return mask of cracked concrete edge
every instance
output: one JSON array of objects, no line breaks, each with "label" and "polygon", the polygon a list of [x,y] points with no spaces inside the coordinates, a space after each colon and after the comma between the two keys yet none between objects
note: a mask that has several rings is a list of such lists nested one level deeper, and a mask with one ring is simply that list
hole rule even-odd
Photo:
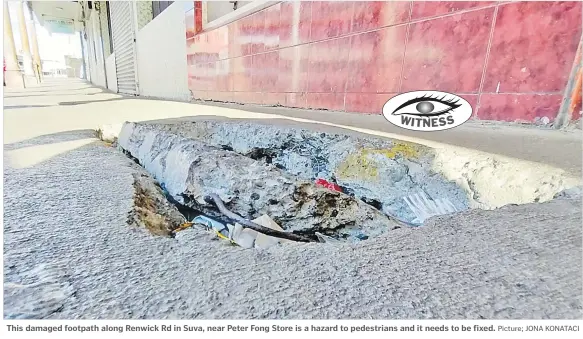
[{"label": "cracked concrete edge", "polygon": [[570,175],[564,170],[543,164],[496,156],[482,153],[462,152],[441,149],[434,152],[436,156],[433,163],[433,170],[462,187],[470,194],[470,206],[474,208],[493,209],[510,204],[522,204],[536,202],[547,202],[560,192],[574,187],[581,186],[581,179]]},{"label": "cracked concrete edge", "polygon": [[[391,139],[423,145],[432,148],[438,155],[451,158],[455,156],[460,156],[470,158],[489,158],[493,161],[501,164],[508,163],[513,163],[523,168],[527,168],[531,167],[548,172],[560,173],[564,176],[578,180],[578,185],[582,184],[581,178],[571,175],[564,169],[546,164],[525,160],[463,147],[420,138],[384,132],[344,125],[292,117],[269,114],[254,113],[245,118],[239,118],[235,115],[229,114],[222,114],[223,117],[244,121],[248,119],[282,119],[309,124],[316,124],[344,129],[372,136]],[[125,124],[130,122],[139,123],[138,121],[133,120],[122,123],[108,124],[97,126],[96,130],[101,131],[101,139],[105,141],[116,140]],[[237,110],[225,108],[225,113],[232,111],[237,112]],[[310,127],[306,126],[307,130]]]},{"label": "cracked concrete edge", "polygon": [[[435,156],[432,165],[432,170],[463,188],[467,192],[471,208],[494,209],[509,204],[519,204],[548,201],[561,191],[582,185],[582,179],[571,175],[564,170],[545,164],[508,157],[420,139],[406,137],[362,129],[350,128],[354,130],[364,131],[372,137],[390,138],[420,144],[431,148]],[[118,135],[125,124],[103,126],[109,135]]]},{"label": "cracked concrete edge", "polygon": [[116,142],[121,131],[125,123],[119,123],[115,124],[111,124],[101,125],[95,128],[99,139],[105,142],[111,143]]},{"label": "cracked concrete edge", "polygon": [[[381,150],[391,151],[393,147],[408,145],[401,154],[405,159],[423,154],[423,163],[427,162],[428,168],[431,172],[439,174],[448,181],[462,187],[471,208],[492,209],[508,204],[519,204],[548,201],[558,192],[580,184],[580,181],[560,171],[538,163],[524,163],[517,159],[510,161],[502,161],[500,157],[482,152],[463,152],[432,148],[418,144],[412,144],[398,140],[372,136],[368,138],[360,134],[352,136],[348,133],[324,129],[317,131],[301,125],[295,127],[264,124],[244,121],[234,122],[230,120],[220,121],[198,121],[193,126],[192,122],[166,124],[143,122],[138,124],[178,134],[185,138],[197,139],[219,147],[227,146],[242,154],[258,147],[281,147],[286,144],[279,140],[295,139],[296,134],[306,137],[311,134],[319,134],[323,132],[331,136],[338,135],[347,136],[356,146],[357,153],[350,152],[350,156],[344,158],[328,159],[337,165],[330,165],[338,170],[339,165],[349,163],[353,156],[358,160],[359,152],[372,154]],[[337,146],[333,143],[326,146],[331,156],[338,153]],[[292,168],[294,164],[284,164],[285,168],[298,175]],[[439,191],[447,190],[445,185],[431,196],[440,196]],[[407,154],[411,146],[419,155]],[[334,172],[336,178],[341,179],[339,172]],[[390,183],[386,188],[391,190],[394,183]],[[342,182],[350,187],[350,180]],[[373,192],[369,192],[364,196],[370,196]],[[303,172],[305,168],[301,167],[299,171]]]}]

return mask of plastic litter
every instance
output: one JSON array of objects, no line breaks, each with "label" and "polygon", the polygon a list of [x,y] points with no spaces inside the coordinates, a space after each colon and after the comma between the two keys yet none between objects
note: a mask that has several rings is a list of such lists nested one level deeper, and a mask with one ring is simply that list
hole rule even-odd
[{"label": "plastic litter", "polygon": [[420,193],[411,195],[403,198],[409,207],[416,216],[416,219],[411,222],[421,224],[428,218],[435,216],[458,212],[457,208],[446,198],[432,200],[425,192],[420,192]]},{"label": "plastic litter", "polygon": [[211,229],[215,230],[215,231],[223,237],[228,239],[229,237],[229,229],[223,224],[219,222],[203,215],[195,217],[192,221],[192,223],[196,223],[205,225]]},{"label": "plastic litter", "polygon": [[233,234],[229,236],[229,239],[234,242],[238,245],[244,248],[249,249],[254,247],[255,242],[258,232],[253,230],[244,228],[243,226],[236,222],[233,229]]},{"label": "plastic litter", "polygon": [[315,182],[316,185],[321,187],[328,188],[328,189],[340,192],[343,192],[342,188],[338,185],[334,183],[328,181],[324,179],[320,178],[321,179],[317,179]]},{"label": "plastic litter", "polygon": [[[271,247],[283,242],[289,241],[289,240],[277,238],[260,233],[258,233],[255,242],[255,247],[263,249]],[[284,230],[273,220],[267,215],[263,215],[252,221],[263,226],[268,227],[275,230],[283,232]]]},{"label": "plastic litter", "polygon": [[185,222],[175,229],[174,232],[175,233],[182,231],[191,227],[194,223],[190,222]]},{"label": "plastic litter", "polygon": [[237,245],[233,240],[228,237],[225,236],[221,233],[215,229],[213,229],[214,233],[216,234],[218,238],[229,241],[234,245]]},{"label": "plastic litter", "polygon": [[[228,225],[229,232],[229,239],[244,248],[254,248],[265,249],[289,240],[269,236],[244,227],[238,223],[234,225]],[[283,232],[283,229],[267,215],[263,215],[251,221],[262,226]]]}]

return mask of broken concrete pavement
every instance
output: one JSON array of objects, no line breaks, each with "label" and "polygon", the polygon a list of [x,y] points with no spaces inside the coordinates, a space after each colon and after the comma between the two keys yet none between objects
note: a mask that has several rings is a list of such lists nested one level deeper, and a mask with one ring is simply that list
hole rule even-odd
[{"label": "broken concrete pavement", "polygon": [[[543,203],[508,206],[493,211],[476,209],[430,220],[423,228],[396,230],[354,245],[339,243],[335,245],[292,243],[262,251],[245,250],[222,241],[209,241],[208,234],[193,227],[174,239],[127,231],[127,213],[133,209],[135,166],[120,152],[94,141],[16,168],[5,162],[4,199],[4,318],[25,317],[39,319],[400,319],[582,319],[582,280],[581,198],[571,194]],[[45,150],[36,148],[94,136],[90,129],[102,124],[195,115],[217,115],[235,118],[260,117],[273,125],[279,121],[273,112],[371,129],[397,133],[380,117],[335,112],[257,108],[272,115],[245,112],[247,105],[231,109],[153,100],[97,101],[107,99],[107,93],[88,94],[75,87],[75,99],[87,102],[73,106],[57,106],[64,96],[48,86],[42,96],[28,96],[33,89],[14,94],[21,98],[5,98],[5,105],[38,104],[56,106],[4,110],[5,150],[28,149],[32,160]],[[578,176],[581,172],[581,136],[529,128],[508,128],[504,126],[478,126],[468,123],[453,130],[416,136],[469,147],[566,169]]]},{"label": "broken concrete pavement", "polygon": [[186,139],[173,134],[153,130],[147,126],[127,124],[122,131],[118,141],[120,146],[134,157],[159,181],[164,184],[168,191],[179,203],[212,216],[217,214],[216,209],[205,202],[204,197],[215,192],[227,205],[230,210],[248,219],[253,219],[266,213],[286,230],[303,233],[326,232],[342,229],[347,231],[353,228],[358,229],[368,234],[377,235],[399,226],[379,211],[360,200],[342,193],[319,187],[308,181],[299,179],[271,165],[243,156],[231,151],[226,151],[192,139]]},{"label": "broken concrete pavement", "polygon": [[[407,202],[410,197],[424,196],[452,207],[451,211],[463,211],[469,208],[494,209],[505,205],[547,201],[560,191],[581,184],[581,180],[568,175],[559,169],[493,155],[456,149],[444,150],[390,139],[364,138],[268,125],[237,122],[200,121],[196,122],[171,124],[125,123],[119,135],[120,148],[127,152],[167,187],[171,195],[182,204],[212,216],[218,216],[213,207],[205,204],[204,196],[216,192],[234,212],[250,220],[266,213],[286,230],[305,233],[342,231],[345,236],[359,229],[365,237],[378,235],[397,226],[397,220],[412,224],[419,216]],[[345,194],[313,184],[322,180],[338,182]]]}]

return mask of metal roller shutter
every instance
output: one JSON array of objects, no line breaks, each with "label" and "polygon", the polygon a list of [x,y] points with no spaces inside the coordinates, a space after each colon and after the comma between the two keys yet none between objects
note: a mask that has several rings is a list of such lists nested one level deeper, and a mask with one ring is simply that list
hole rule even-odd
[{"label": "metal roller shutter", "polygon": [[109,3],[111,11],[111,24],[117,76],[118,92],[126,94],[132,94],[137,95],[138,93],[136,78],[135,53],[135,27],[133,11],[133,6],[131,1],[113,1]]}]

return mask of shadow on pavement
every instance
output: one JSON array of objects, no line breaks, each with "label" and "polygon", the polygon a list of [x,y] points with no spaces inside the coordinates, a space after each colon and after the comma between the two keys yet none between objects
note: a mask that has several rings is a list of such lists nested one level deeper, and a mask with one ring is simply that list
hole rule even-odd
[{"label": "shadow on pavement", "polygon": [[6,145],[4,147],[5,158],[9,167],[15,169],[20,169],[31,168],[39,165],[56,157],[86,146],[101,142],[96,137],[96,132],[93,130],[78,130],[76,131],[69,131],[40,136],[24,141]]},{"label": "shadow on pavement", "polygon": [[91,138],[97,138],[96,130],[87,129],[82,130],[76,130],[56,133],[39,136],[29,139],[10,144],[4,144],[4,150],[9,151],[16,150],[22,148],[57,143],[77,140]]},{"label": "shadow on pavement", "polygon": [[[5,99],[12,98],[19,98],[36,97],[49,96],[47,97],[57,96],[61,96],[84,95],[93,95],[106,93],[108,92],[102,91],[90,93],[83,93],[84,90],[80,90],[74,89],[68,90],[64,89],[63,91],[67,91],[69,93],[53,93],[56,91],[43,91],[48,93],[34,93],[19,95],[10,95],[5,93],[4,97]],[[76,93],[79,91],[81,93]]]},{"label": "shadow on pavement", "polygon": [[4,110],[16,109],[29,108],[35,108],[50,107],[54,105],[16,105],[14,106],[3,106]]},{"label": "shadow on pavement", "polygon": [[[133,99],[130,97],[120,97],[116,98],[113,98],[97,100],[73,101],[64,101],[51,105],[20,105],[4,106],[5,110],[15,109],[36,108],[50,107],[59,106],[73,106],[87,104],[95,103],[99,103],[111,101],[118,101],[122,100]],[[93,93],[96,94],[102,94],[100,93]],[[89,95],[91,94],[86,94]]]},{"label": "shadow on pavement", "polygon": [[59,102],[58,105],[63,106],[70,106],[86,104],[97,103],[112,101],[120,101],[122,100],[133,99],[129,97],[120,97],[118,98],[113,98],[101,100],[97,100],[79,101]]}]

